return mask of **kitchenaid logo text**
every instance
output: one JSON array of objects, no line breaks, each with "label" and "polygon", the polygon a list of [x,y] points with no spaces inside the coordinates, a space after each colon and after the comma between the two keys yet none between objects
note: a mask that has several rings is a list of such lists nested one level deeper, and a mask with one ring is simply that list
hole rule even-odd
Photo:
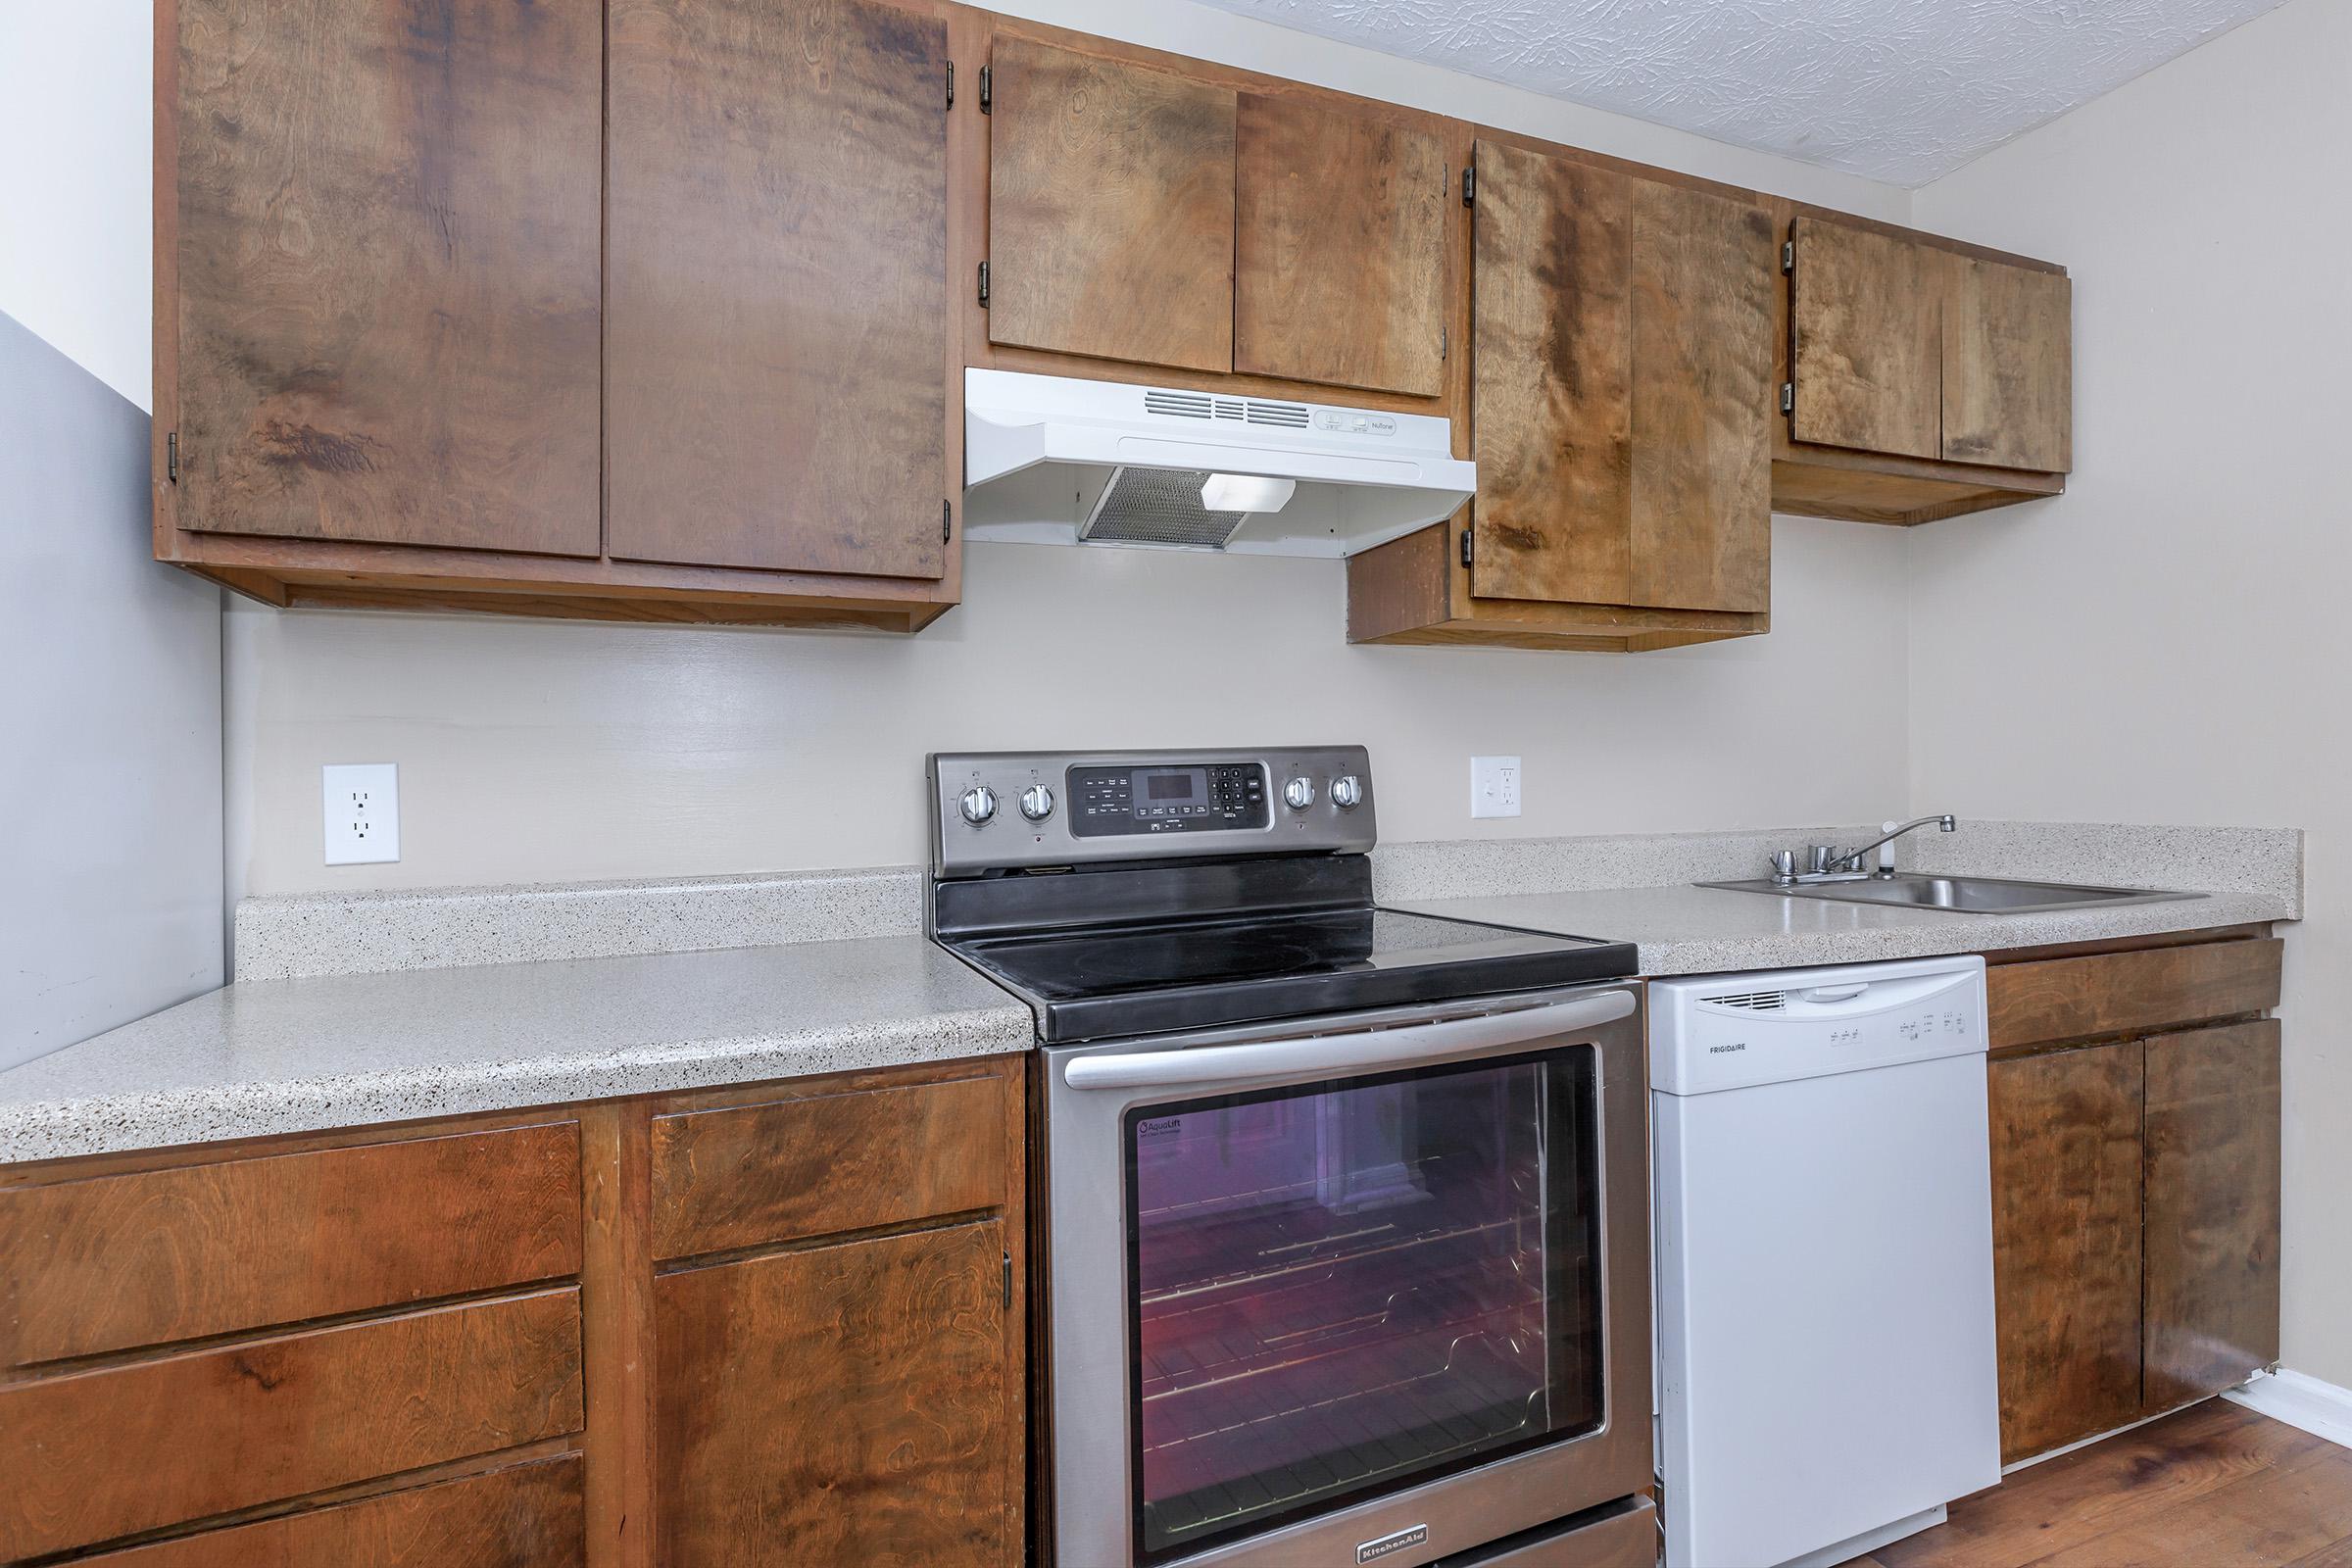
[{"label": "kitchenaid logo text", "polygon": [[1414,1526],[1371,1542],[1360,1544],[1356,1550],[1357,1564],[1369,1563],[1407,1547],[1425,1543],[1429,1537],[1426,1524]]}]

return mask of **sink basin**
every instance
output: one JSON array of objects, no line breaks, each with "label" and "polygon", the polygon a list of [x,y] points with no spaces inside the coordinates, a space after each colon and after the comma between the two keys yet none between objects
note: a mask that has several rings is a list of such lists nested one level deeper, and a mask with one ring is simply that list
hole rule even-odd
[{"label": "sink basin", "polygon": [[1982,913],[2026,913],[2203,898],[2201,893],[2120,888],[1967,876],[1900,873],[1888,876],[1790,886],[1768,879],[1700,883],[1706,887],[1870,905]]}]

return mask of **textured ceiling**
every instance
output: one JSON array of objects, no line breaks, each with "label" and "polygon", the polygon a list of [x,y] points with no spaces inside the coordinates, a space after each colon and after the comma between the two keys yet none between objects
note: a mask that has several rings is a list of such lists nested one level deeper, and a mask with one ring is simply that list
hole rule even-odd
[{"label": "textured ceiling", "polygon": [[1207,0],[1227,10],[1740,145],[1904,185],[1919,185],[2277,5],[2281,0]]}]

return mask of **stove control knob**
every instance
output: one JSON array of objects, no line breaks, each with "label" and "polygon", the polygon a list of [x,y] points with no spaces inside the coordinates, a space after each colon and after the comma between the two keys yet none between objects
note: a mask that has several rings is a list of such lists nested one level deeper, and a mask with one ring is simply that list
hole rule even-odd
[{"label": "stove control knob", "polygon": [[1351,809],[1361,803],[1364,794],[1359,779],[1352,775],[1346,775],[1335,780],[1331,787],[1331,799],[1336,806],[1343,809]]},{"label": "stove control knob", "polygon": [[1284,799],[1289,808],[1295,811],[1303,811],[1313,805],[1316,798],[1316,789],[1312,780],[1304,777],[1292,777],[1285,786]]},{"label": "stove control knob", "polygon": [[1033,785],[1023,792],[1019,799],[1019,808],[1024,818],[1031,822],[1041,822],[1052,815],[1056,802],[1052,788],[1041,784]]},{"label": "stove control knob", "polygon": [[995,793],[985,784],[977,784],[962,794],[959,803],[960,815],[968,824],[977,827],[991,820],[996,813],[998,803]]}]

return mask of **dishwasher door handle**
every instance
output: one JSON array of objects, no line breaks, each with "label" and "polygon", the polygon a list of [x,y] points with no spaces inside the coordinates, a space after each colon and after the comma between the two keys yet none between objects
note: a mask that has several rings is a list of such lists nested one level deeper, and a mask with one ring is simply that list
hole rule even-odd
[{"label": "dishwasher door handle", "polygon": [[1235,1083],[1317,1073],[1356,1073],[1380,1067],[1440,1062],[1584,1032],[1631,1016],[1639,1005],[1632,990],[1615,990],[1567,1002],[1437,1022],[1255,1043],[1075,1057],[1063,1067],[1063,1080],[1070,1088],[1084,1090],[1172,1087],[1212,1082]]}]

